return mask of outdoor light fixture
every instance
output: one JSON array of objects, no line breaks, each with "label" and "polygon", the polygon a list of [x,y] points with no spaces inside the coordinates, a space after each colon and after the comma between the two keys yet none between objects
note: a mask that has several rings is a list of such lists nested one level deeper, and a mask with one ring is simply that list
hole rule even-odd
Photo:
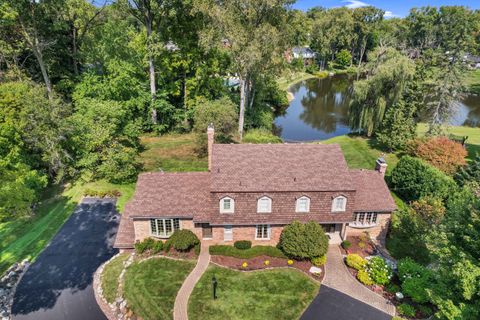
[{"label": "outdoor light fixture", "polygon": [[213,298],[214,300],[217,299],[216,292],[217,284],[217,280],[214,275],[212,278],[212,282]]}]

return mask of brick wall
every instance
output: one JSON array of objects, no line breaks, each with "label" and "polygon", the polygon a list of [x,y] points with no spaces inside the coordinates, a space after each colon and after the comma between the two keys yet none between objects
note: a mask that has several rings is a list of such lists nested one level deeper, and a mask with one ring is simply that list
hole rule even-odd
[{"label": "brick wall", "polygon": [[[294,220],[299,220],[303,222],[314,221],[325,223],[337,223],[353,221],[353,209],[355,201],[354,196],[355,192],[351,191],[343,192],[279,192],[257,193],[211,193],[211,202],[216,205],[212,209],[211,224],[230,224],[237,225],[257,223],[287,224]],[[235,213],[221,214],[219,211],[219,203],[220,199],[227,196],[235,200]],[[265,195],[272,199],[272,213],[257,213],[257,200]],[[331,212],[333,198],[342,195],[347,198],[346,212]],[[305,196],[310,197],[310,213],[296,213],[296,199]]]},{"label": "brick wall", "polygon": [[381,240],[385,240],[387,234],[390,221],[391,215],[390,213],[377,214],[377,225],[372,227],[365,228],[361,228],[348,226],[346,232],[347,230],[347,236],[357,236],[361,234],[366,231],[369,233],[371,238],[381,241]]}]

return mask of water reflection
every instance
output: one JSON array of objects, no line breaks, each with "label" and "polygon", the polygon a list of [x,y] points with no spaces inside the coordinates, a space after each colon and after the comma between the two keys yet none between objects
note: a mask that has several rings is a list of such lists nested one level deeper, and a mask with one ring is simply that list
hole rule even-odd
[{"label": "water reflection", "polygon": [[[289,89],[294,97],[286,111],[275,119],[275,126],[279,135],[286,141],[303,141],[322,140],[337,136],[346,134],[350,132],[349,123],[348,112],[352,94],[354,78],[346,75],[337,75],[337,76],[320,79],[310,79],[295,84]],[[476,127],[480,127],[480,96],[468,96],[463,102],[460,102],[455,114],[450,121],[452,125],[462,125]]]}]

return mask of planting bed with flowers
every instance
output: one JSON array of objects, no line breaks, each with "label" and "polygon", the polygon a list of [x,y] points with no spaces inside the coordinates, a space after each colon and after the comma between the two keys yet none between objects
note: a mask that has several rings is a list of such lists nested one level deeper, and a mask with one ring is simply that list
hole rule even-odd
[{"label": "planting bed with flowers", "polygon": [[342,242],[342,252],[345,254],[357,254],[363,257],[367,257],[375,254],[375,246],[369,237],[368,233],[364,233],[359,236],[348,236],[346,240]]},{"label": "planting bed with flowers", "polygon": [[396,272],[388,265],[382,257],[378,256],[372,256],[365,258],[357,254],[351,253],[346,256],[345,261],[349,271],[357,280],[371,290],[381,295],[395,305],[398,314],[407,319],[419,319],[428,318],[433,312],[431,305],[427,304],[428,298],[425,288],[427,288],[432,276],[430,270],[416,263],[409,259],[399,260],[398,269]]}]

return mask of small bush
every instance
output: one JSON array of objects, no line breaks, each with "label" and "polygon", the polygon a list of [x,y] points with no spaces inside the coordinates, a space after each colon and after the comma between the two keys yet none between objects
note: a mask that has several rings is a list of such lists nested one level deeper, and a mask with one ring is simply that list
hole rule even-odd
[{"label": "small bush", "polygon": [[387,284],[385,288],[387,292],[394,294],[398,292],[401,292],[401,290],[400,286],[397,285],[393,283],[388,283],[390,284]]},{"label": "small bush", "polygon": [[199,243],[194,246],[194,251],[196,255],[199,255],[201,250],[201,244]]},{"label": "small bush", "polygon": [[271,246],[254,246],[249,249],[240,250],[232,246],[226,245],[214,245],[209,247],[209,251],[211,255],[216,255],[229,256],[244,259],[248,259],[259,256],[264,255],[272,257],[285,258],[286,257],[281,250],[275,247]]},{"label": "small bush", "polygon": [[287,256],[301,260],[304,259],[313,259],[311,258],[322,256],[326,254],[328,247],[328,238],[319,223],[313,221],[303,224],[297,221],[295,221],[284,227],[280,237],[279,247]]},{"label": "small bush", "polygon": [[361,241],[358,243],[359,248],[362,249],[366,248],[367,244],[365,242]]},{"label": "small bush", "polygon": [[239,240],[241,241],[237,241],[234,243],[234,247],[238,249],[243,250],[250,249],[252,246],[252,242],[247,240]]},{"label": "small bush", "polygon": [[368,262],[366,269],[370,277],[375,284],[384,285],[390,282],[390,278],[392,277],[392,270],[385,262],[381,257],[376,256],[371,258]]},{"label": "small bush", "polygon": [[265,129],[250,129],[252,130],[247,131],[244,136],[242,140],[243,143],[264,144],[265,143],[281,143],[283,142],[281,138],[275,135],[270,131]]},{"label": "small bush", "polygon": [[415,262],[410,258],[406,258],[399,261],[398,266],[398,276],[402,284],[401,285],[403,293],[407,296],[411,297],[414,302],[421,303],[425,303],[429,302],[429,297],[426,289],[430,288],[433,278],[432,271],[421,265]]},{"label": "small bush", "polygon": [[346,263],[348,266],[357,270],[363,270],[367,264],[367,260],[363,258],[357,254],[348,254],[346,258]]},{"label": "small bush", "polygon": [[370,277],[367,271],[363,270],[359,270],[357,274],[357,279],[362,283],[366,285],[373,285],[374,283]]},{"label": "small bush", "polygon": [[427,306],[421,305],[419,305],[418,304],[417,309],[424,317],[429,317],[433,315],[433,312],[431,308]]},{"label": "small bush", "polygon": [[408,304],[404,303],[401,303],[397,308],[398,313],[401,315],[411,318],[415,317],[416,313],[416,311],[414,307]]},{"label": "small bush", "polygon": [[83,195],[85,196],[94,197],[104,198],[105,197],[119,197],[121,196],[121,192],[120,191],[115,189],[102,191],[90,189],[86,189],[83,191]]},{"label": "small bush", "polygon": [[140,242],[136,242],[134,246],[137,254],[143,254],[143,253],[152,249],[154,249],[153,248],[155,244],[155,240],[152,238],[145,238],[144,240]]},{"label": "small bush", "polygon": [[185,229],[183,230],[178,230],[174,232],[167,242],[169,242],[171,246],[175,249],[179,251],[187,251],[194,247],[196,245],[200,243],[199,239],[198,238],[192,231]]},{"label": "small bush", "polygon": [[159,240],[157,240],[157,242],[156,240],[152,246],[152,253],[155,254],[156,254],[162,251],[163,249],[163,242]]},{"label": "small bush", "polygon": [[311,261],[313,265],[318,267],[323,266],[326,262],[327,257],[328,256],[324,255],[320,257],[316,257],[311,260]]},{"label": "small bush", "polygon": [[351,243],[351,242],[347,240],[343,240],[341,244],[344,249],[346,250],[350,248],[352,244]]}]

